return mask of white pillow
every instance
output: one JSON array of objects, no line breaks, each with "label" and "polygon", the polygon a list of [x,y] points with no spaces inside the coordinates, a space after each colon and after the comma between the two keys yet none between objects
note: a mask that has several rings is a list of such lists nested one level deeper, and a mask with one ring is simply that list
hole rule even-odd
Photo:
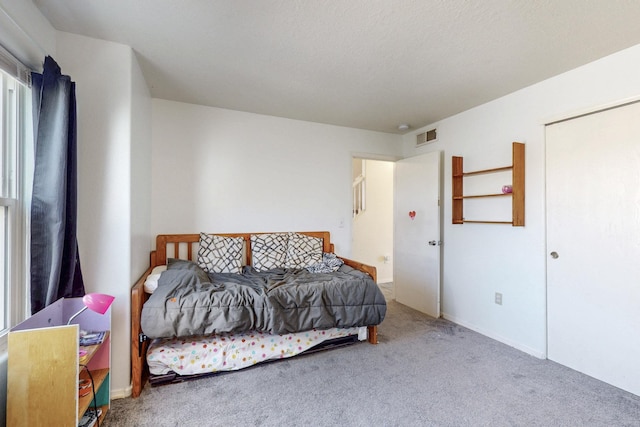
[{"label": "white pillow", "polygon": [[263,271],[278,268],[283,268],[285,264],[289,233],[272,233],[270,234],[258,234],[251,235],[251,244],[252,264],[256,271]]},{"label": "white pillow", "polygon": [[289,233],[289,237],[288,242],[285,263],[285,268],[292,268],[303,269],[309,267],[322,261],[323,251],[323,239],[310,236],[298,233]]},{"label": "white pillow", "polygon": [[167,270],[167,265],[161,265],[153,268],[152,272],[149,275],[145,281],[144,285],[144,289],[146,293],[152,294],[156,289],[158,285],[158,281],[162,272]]}]

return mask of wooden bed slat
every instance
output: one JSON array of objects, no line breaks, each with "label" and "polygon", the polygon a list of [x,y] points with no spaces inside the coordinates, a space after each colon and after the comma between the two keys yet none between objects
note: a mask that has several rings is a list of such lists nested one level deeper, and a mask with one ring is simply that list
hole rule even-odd
[{"label": "wooden bed slat", "polygon": [[[148,377],[148,369],[146,361],[146,352],[148,344],[140,326],[142,308],[149,296],[144,290],[144,282],[154,267],[167,264],[167,258],[180,258],[180,244],[187,244],[187,259],[195,262],[194,253],[197,257],[197,251],[193,250],[199,241],[199,234],[166,234],[156,236],[156,249],[150,253],[150,267],[133,286],[131,292],[131,364],[132,386],[132,397],[138,397]],[[269,234],[281,232],[255,232],[253,233],[214,233],[221,236],[232,237],[242,237],[245,242],[244,246],[246,265],[251,265],[250,238],[252,234]],[[376,268],[356,261],[340,257],[345,264],[368,274],[377,282],[377,275]],[[330,233],[326,231],[318,231],[314,232],[299,232],[299,233],[323,239],[323,252],[334,253],[334,246],[330,241]],[[377,344],[377,325],[368,326],[368,343]],[[168,246],[173,246],[173,256],[168,254]]]}]

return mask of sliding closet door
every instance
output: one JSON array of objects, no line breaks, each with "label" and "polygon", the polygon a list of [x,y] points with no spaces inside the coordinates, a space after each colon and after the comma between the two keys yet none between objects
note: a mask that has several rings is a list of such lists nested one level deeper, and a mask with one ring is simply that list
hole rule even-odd
[{"label": "sliding closet door", "polygon": [[640,396],[640,146],[640,104],[636,103],[546,126],[547,206],[547,257],[548,358]]}]

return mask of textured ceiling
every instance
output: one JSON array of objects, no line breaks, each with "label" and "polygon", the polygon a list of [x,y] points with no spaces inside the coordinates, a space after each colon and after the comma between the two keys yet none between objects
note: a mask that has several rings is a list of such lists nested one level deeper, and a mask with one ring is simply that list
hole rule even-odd
[{"label": "textured ceiling", "polygon": [[57,30],[127,44],[135,50],[153,97],[283,117],[395,133],[399,123],[407,123],[416,129],[620,50],[640,43],[640,0],[224,0],[32,0]]}]

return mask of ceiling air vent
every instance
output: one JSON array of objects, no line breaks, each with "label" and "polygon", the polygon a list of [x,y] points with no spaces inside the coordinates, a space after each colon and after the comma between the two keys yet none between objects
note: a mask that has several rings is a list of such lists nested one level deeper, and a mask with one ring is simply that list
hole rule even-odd
[{"label": "ceiling air vent", "polygon": [[437,141],[437,129],[434,128],[423,133],[417,135],[416,138],[416,147],[419,147]]}]

